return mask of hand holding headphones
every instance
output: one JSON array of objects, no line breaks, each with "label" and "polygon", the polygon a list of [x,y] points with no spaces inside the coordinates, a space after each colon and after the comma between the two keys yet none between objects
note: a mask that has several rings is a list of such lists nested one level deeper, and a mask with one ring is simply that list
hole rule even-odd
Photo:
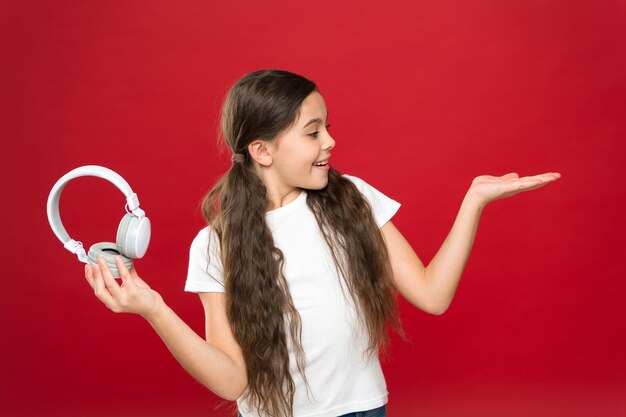
[{"label": "hand holding headphones", "polygon": [[123,285],[119,285],[116,283],[107,264],[102,260],[98,261],[96,265],[85,265],[85,277],[92,288],[97,298],[101,300],[111,311],[118,313],[137,313],[151,322],[165,304],[160,294],[150,288],[150,286],[139,277],[135,268],[127,270],[120,256],[116,256],[117,265]]},{"label": "hand holding headphones", "polygon": [[[139,200],[127,182],[115,172],[107,168],[94,165],[87,165],[75,169],[67,173],[56,182],[49,195],[47,203],[47,214],[51,228],[67,250],[77,255],[78,259],[82,262],[93,265],[101,258],[105,260],[114,278],[120,277],[120,273],[114,257],[120,256],[126,269],[131,270],[133,263],[133,259],[143,258],[147,250],[151,234],[150,222],[143,210],[139,208]],[[127,212],[122,219],[117,230],[116,243],[102,242],[93,244],[86,255],[82,243],[71,238],[62,224],[59,211],[59,202],[62,191],[70,180],[85,176],[96,176],[107,180],[114,184],[126,197],[126,204],[125,208]]]}]

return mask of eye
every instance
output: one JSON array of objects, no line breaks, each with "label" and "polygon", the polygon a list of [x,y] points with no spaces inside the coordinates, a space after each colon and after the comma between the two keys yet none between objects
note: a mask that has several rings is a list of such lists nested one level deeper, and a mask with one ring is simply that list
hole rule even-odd
[{"label": "eye", "polygon": [[[316,131],[314,132],[313,132],[309,134],[308,135],[314,138],[317,138],[317,136],[319,132],[320,131]],[[331,125],[332,124],[327,124],[326,127],[327,130]]]}]

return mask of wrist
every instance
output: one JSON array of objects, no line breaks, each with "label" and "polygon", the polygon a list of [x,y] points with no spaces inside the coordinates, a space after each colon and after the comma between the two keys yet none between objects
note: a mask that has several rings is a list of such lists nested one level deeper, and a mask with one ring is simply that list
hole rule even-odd
[{"label": "wrist", "polygon": [[161,295],[153,290],[156,299],[153,307],[142,315],[146,320],[150,322],[154,322],[160,318],[168,307],[165,303]]},{"label": "wrist", "polygon": [[470,190],[466,193],[463,203],[463,204],[467,205],[473,208],[479,212],[480,213],[487,204],[484,200],[478,197]]}]

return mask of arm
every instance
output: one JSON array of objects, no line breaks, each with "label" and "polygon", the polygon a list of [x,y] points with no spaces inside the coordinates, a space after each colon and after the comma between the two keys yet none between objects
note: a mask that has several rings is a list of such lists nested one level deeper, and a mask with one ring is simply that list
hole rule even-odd
[{"label": "arm", "polygon": [[464,199],[451,230],[437,253],[425,270],[424,278],[430,293],[430,297],[437,306],[441,314],[446,311],[452,301],[472,248],[483,207],[468,193]]},{"label": "arm", "polygon": [[247,379],[244,364],[236,361],[224,352],[198,335],[168,306],[163,301],[152,316],[146,318],[166,345],[172,354],[185,370],[203,385],[220,397],[233,401],[240,397],[247,385]]},{"label": "arm", "polygon": [[548,173],[531,177],[518,177],[516,173],[510,173],[501,177],[481,176],[475,178],[463,201],[453,226],[441,247],[426,269],[409,244],[390,221],[381,228],[387,247],[392,267],[394,284],[402,296],[414,306],[432,314],[443,314],[451,303],[474,242],[480,217],[483,209],[489,202],[514,195],[520,192],[537,189],[561,177],[559,173]]},{"label": "arm", "polygon": [[210,327],[207,320],[207,342],[199,336],[166,305],[161,296],[138,276],[135,267],[128,271],[119,257],[115,260],[123,282],[122,287],[115,281],[106,263],[101,260],[97,265],[87,265],[85,269],[87,280],[101,301],[114,312],[126,312],[138,314],[145,318],[152,326],[176,359],[194,378],[217,395],[228,400],[237,400],[247,386],[247,376],[241,351],[232,336],[226,317],[223,295],[213,297],[207,296],[203,302]]}]

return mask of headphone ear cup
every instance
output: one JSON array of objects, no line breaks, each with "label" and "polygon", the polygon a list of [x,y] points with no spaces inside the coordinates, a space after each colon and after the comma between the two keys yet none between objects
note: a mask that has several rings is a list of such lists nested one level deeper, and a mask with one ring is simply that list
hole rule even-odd
[{"label": "headphone ear cup", "polygon": [[130,258],[137,259],[143,257],[147,250],[151,234],[151,226],[148,217],[139,218],[127,212],[122,219],[119,225],[116,238],[117,250],[121,253]]},{"label": "headphone ear cup", "polygon": [[100,258],[104,258],[113,276],[117,278],[121,277],[115,261],[115,256],[121,256],[125,266],[129,271],[133,265],[133,260],[118,252],[116,244],[109,242],[100,242],[91,246],[88,252],[88,262],[93,265],[98,263],[97,262]]}]

